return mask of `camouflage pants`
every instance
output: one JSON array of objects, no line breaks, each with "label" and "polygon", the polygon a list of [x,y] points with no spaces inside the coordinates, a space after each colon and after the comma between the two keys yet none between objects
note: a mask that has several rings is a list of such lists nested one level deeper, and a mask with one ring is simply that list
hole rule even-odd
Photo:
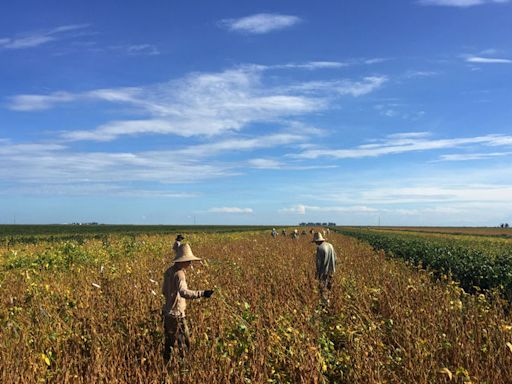
[{"label": "camouflage pants", "polygon": [[183,357],[190,347],[190,334],[187,321],[183,316],[181,318],[169,315],[164,315],[164,327],[165,341],[163,357],[166,362],[170,359],[170,355],[173,348],[177,345],[179,353]]}]

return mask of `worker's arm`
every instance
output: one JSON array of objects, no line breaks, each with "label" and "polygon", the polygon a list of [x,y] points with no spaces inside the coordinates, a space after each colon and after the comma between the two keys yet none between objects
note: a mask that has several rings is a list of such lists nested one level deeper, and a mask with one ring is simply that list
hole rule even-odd
[{"label": "worker's arm", "polygon": [[179,280],[178,289],[180,296],[186,299],[196,299],[204,296],[204,291],[199,291],[189,290],[187,284],[184,272],[180,270],[177,274]]}]

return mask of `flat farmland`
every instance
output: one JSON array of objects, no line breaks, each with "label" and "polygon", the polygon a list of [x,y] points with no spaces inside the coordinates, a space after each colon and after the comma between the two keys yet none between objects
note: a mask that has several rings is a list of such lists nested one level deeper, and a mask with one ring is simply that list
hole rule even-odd
[{"label": "flat farmland", "polygon": [[186,274],[191,289],[216,289],[212,299],[189,302],[188,314],[193,338],[192,349],[185,361],[174,356],[166,368],[162,361],[161,287],[162,275],[173,259],[170,250],[175,234],[107,234],[100,238],[82,238],[10,244],[2,243],[0,250],[0,339],[0,382],[117,383],[227,383],[447,383],[452,382],[509,383],[512,376],[512,322],[507,302],[492,294],[467,294],[458,283],[447,278],[436,280],[431,272],[387,256],[367,243],[345,235],[331,233],[328,238],[338,252],[338,266],[329,307],[321,305],[315,277],[314,247],[309,236],[272,238],[267,230],[224,233],[185,233],[187,240],[203,262]]},{"label": "flat farmland", "polygon": [[426,233],[457,234],[464,235],[498,236],[507,237],[512,237],[512,228],[490,227],[392,227],[385,226],[381,227],[369,227],[375,230],[383,230],[404,231]]}]

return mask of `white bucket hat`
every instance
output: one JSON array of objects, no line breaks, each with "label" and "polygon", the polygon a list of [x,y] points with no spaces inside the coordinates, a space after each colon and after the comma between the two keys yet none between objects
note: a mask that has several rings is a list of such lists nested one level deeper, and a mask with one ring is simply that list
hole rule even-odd
[{"label": "white bucket hat", "polygon": [[174,260],[175,263],[181,262],[194,261],[200,261],[201,259],[195,256],[192,252],[190,245],[187,242],[186,244],[182,244],[178,249],[176,256]]},{"label": "white bucket hat", "polygon": [[318,232],[315,232],[313,238],[312,242],[322,241],[326,241],[325,240],[323,236],[322,233]]}]

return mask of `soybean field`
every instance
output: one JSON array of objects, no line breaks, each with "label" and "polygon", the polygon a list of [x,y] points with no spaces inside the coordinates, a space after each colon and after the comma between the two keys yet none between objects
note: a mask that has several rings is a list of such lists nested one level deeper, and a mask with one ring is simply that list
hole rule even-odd
[{"label": "soybean field", "polygon": [[[164,366],[162,356],[163,341],[160,292],[163,273],[173,260],[171,248],[176,231],[108,231],[100,233],[3,233],[0,250],[0,383],[454,383],[509,383],[512,376],[512,319],[507,295],[510,280],[498,269],[496,275],[484,273],[500,264],[508,272],[510,244],[462,238],[444,240],[413,235],[349,229],[326,235],[337,251],[338,263],[329,306],[322,304],[315,278],[315,248],[310,236],[272,238],[268,230],[243,228],[226,231],[184,231],[186,240],[203,261],[186,274],[190,289],[216,289],[212,299],[191,301],[187,310],[192,336],[192,347],[185,360],[174,354],[168,366]],[[447,248],[452,254],[440,256]],[[466,252],[471,258],[461,262]]]}]

